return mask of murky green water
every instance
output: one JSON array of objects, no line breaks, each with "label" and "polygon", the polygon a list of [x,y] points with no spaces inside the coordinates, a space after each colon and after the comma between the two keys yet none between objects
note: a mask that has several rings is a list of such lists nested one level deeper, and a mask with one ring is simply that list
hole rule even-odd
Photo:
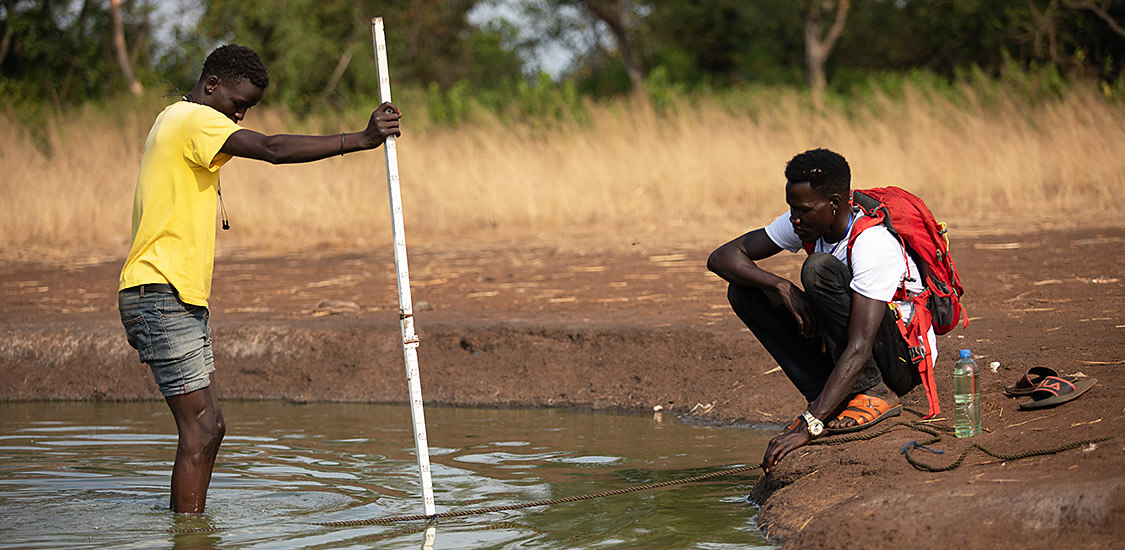
[{"label": "murky green water", "polygon": [[[167,512],[169,478],[176,440],[172,418],[163,402],[127,403],[0,403],[0,548],[430,548],[738,548],[769,547],[754,524],[755,507],[744,500],[757,474],[736,474],[698,483],[569,503],[445,519],[428,532],[423,522],[354,527],[324,527],[314,523],[423,513],[409,411],[406,406],[353,404],[291,404],[283,402],[224,402],[228,428],[209,493],[207,513],[197,517]],[[665,414],[661,422],[647,415],[618,415],[546,409],[464,409],[428,407],[426,411],[437,512],[542,501],[688,477],[758,461],[770,434],[750,429],[693,426]]]}]

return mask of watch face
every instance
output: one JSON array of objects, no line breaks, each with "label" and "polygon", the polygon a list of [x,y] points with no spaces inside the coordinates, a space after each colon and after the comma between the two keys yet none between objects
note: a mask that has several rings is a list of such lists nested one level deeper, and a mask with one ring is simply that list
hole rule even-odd
[{"label": "watch face", "polygon": [[809,433],[813,436],[819,435],[823,430],[823,422],[816,418],[806,411],[802,415],[806,422]]}]

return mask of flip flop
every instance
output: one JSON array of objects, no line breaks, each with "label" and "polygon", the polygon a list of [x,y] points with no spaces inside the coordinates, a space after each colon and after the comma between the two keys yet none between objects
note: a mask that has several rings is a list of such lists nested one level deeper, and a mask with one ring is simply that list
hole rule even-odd
[{"label": "flip flop", "polygon": [[1050,376],[1043,379],[1031,394],[1031,400],[1020,403],[1019,410],[1031,410],[1047,408],[1059,405],[1077,398],[1092,387],[1098,381],[1092,378],[1073,380],[1054,376]]},{"label": "flip flop", "polygon": [[1047,377],[1058,376],[1057,372],[1047,367],[1037,366],[1033,366],[1013,385],[1007,386],[1004,390],[1005,394],[1012,397],[1020,397],[1029,396],[1040,382]]},{"label": "flip flop", "polygon": [[846,407],[835,419],[850,418],[858,423],[850,427],[840,428],[830,428],[826,426],[826,433],[831,434],[838,434],[854,432],[865,429],[887,418],[900,415],[903,407],[899,404],[892,407],[884,400],[878,397],[865,394],[858,394],[848,402]]}]

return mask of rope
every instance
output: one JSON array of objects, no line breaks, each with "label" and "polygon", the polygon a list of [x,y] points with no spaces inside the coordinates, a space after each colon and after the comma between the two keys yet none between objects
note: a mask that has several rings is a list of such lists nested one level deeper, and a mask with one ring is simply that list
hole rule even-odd
[{"label": "rope", "polygon": [[1104,437],[1077,441],[1050,448],[1008,454],[995,452],[975,443],[970,443],[954,462],[946,466],[936,466],[920,461],[911,454],[914,449],[920,448],[935,454],[944,454],[944,451],[936,451],[927,447],[942,440],[941,432],[934,428],[920,424],[903,421],[897,421],[872,432],[810,441],[809,445],[832,445],[855,441],[872,439],[886,433],[898,426],[902,426],[928,434],[932,437],[920,442],[912,441],[903,448],[902,453],[908,462],[916,469],[921,471],[936,472],[950,471],[959,467],[970,452],[975,449],[1000,460],[1015,460],[1058,453],[1077,448],[1110,440],[1113,437]]},{"label": "rope", "polygon": [[[810,440],[808,445],[834,445],[874,439],[900,426],[928,434],[930,437],[923,441],[911,441],[903,448],[902,453],[906,459],[915,469],[931,472],[943,472],[958,468],[970,452],[975,449],[995,458],[1003,460],[1015,460],[1057,453],[1109,440],[1114,437],[1106,437],[1077,441],[1050,448],[1007,454],[995,452],[972,442],[951,465],[943,466],[934,466],[918,460],[910,453],[919,448],[934,454],[945,454],[927,447],[942,440],[942,431],[926,425],[904,421],[897,421],[866,432]],[[428,523],[436,523],[439,518],[451,518],[588,500],[702,481],[760,469],[760,464],[735,467],[680,479],[574,496],[525,503],[441,512],[431,516],[423,514],[313,523],[312,525],[335,527],[350,527],[418,521],[424,520]],[[199,532],[209,529],[178,531]]]},{"label": "rope", "polygon": [[399,516],[318,523],[313,525],[340,527],[348,527],[425,520],[432,522],[440,518],[462,517],[472,515],[542,506],[601,498],[617,495],[651,490],[681,484],[691,483],[760,469],[760,463],[749,466],[742,466],[685,478],[594,493],[533,502],[491,507],[441,512],[432,516],[420,515]]}]

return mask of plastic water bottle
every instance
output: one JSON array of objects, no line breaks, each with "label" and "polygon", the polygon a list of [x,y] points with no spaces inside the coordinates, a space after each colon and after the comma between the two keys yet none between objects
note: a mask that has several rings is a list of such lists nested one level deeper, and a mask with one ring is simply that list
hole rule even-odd
[{"label": "plastic water bottle", "polygon": [[981,430],[980,411],[976,386],[977,365],[971,356],[970,350],[964,349],[959,352],[959,357],[954,366],[954,424],[956,437],[961,438],[969,437],[979,434]]}]

